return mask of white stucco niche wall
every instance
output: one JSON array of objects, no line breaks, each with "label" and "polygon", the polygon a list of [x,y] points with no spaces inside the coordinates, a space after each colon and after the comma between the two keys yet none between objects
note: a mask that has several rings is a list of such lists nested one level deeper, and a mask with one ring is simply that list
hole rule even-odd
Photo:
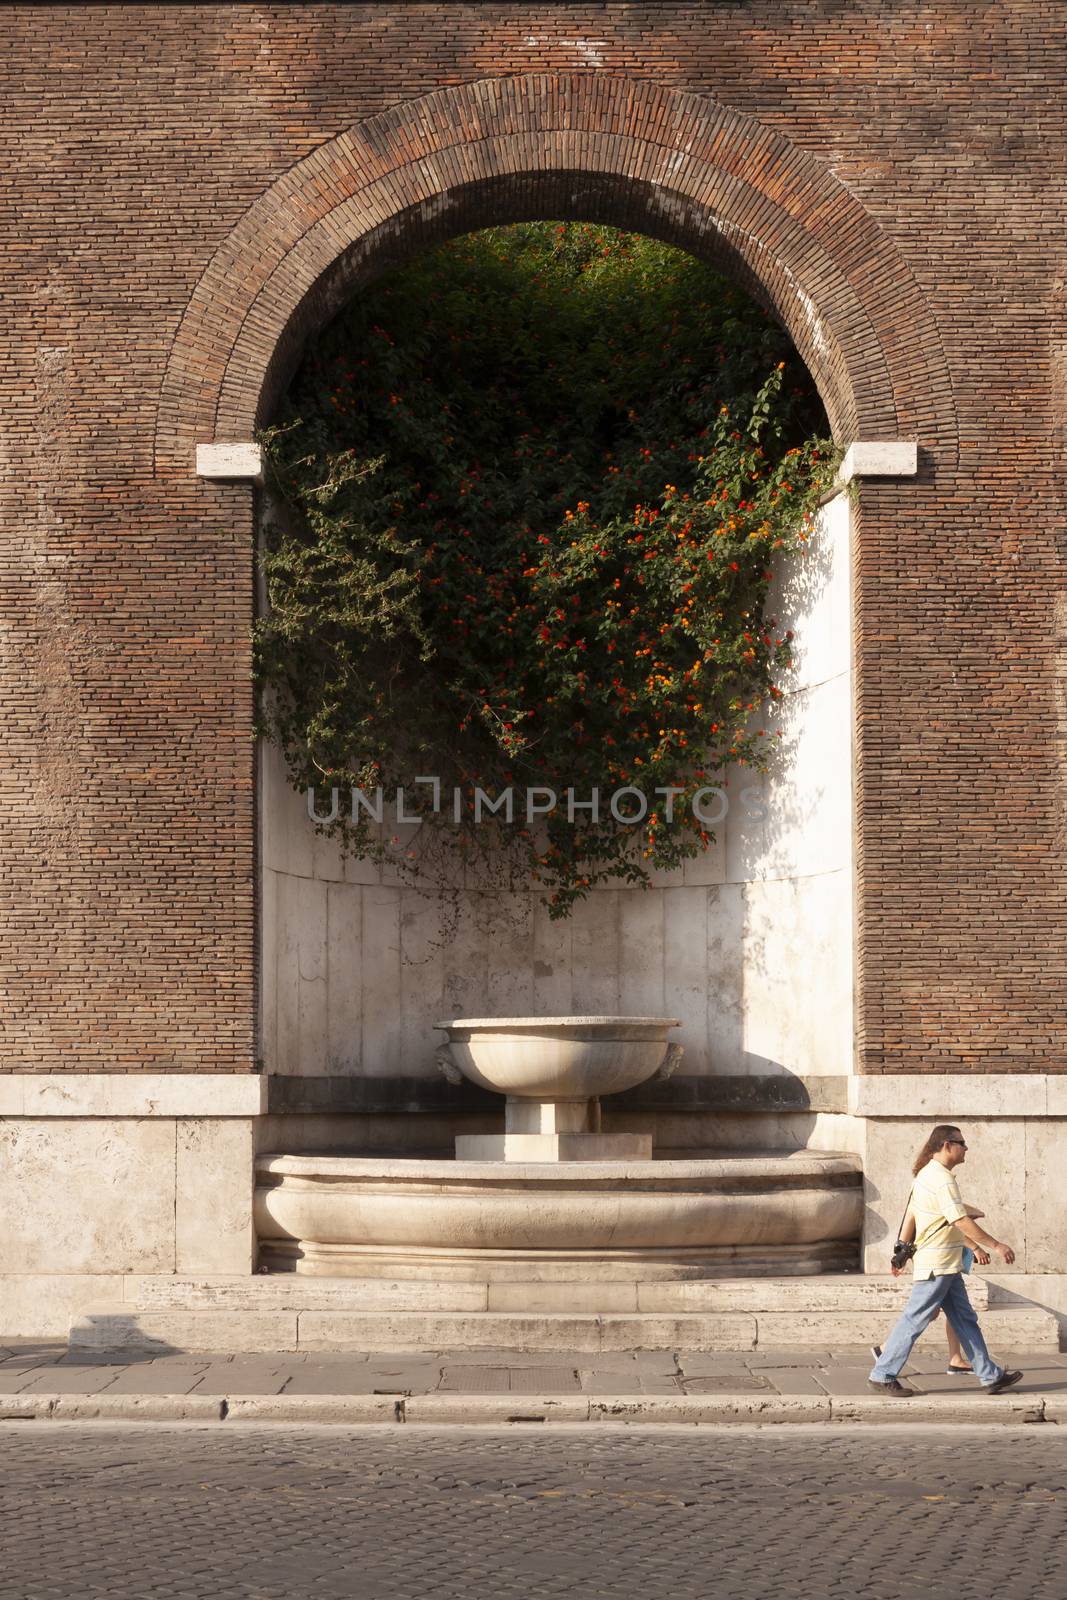
[{"label": "white stucco niche wall", "polygon": [[436,1019],[448,1015],[626,1012],[678,1015],[686,1053],[682,1071],[695,1074],[837,1076],[851,1071],[853,908],[851,605],[849,578],[850,503],[843,491],[821,508],[807,551],[781,573],[770,611],[796,635],[796,659],[768,725],[783,730],[772,772],[761,783],[742,771],[727,777],[729,812],[710,851],[644,890],[600,888],[563,923],[552,923],[536,898],[473,890],[463,896],[459,928],[442,945],[440,907],[433,895],[402,885],[391,870],[348,860],[309,821],[305,797],[289,788],[278,753],[264,745],[260,751],[262,1050],[266,1072],[285,1075],[432,1076]]}]

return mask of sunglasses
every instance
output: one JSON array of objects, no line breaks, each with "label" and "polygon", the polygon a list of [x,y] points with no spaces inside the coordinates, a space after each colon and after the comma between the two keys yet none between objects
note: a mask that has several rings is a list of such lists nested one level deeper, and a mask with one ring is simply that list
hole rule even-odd
[{"label": "sunglasses", "polygon": [[963,1139],[951,1139],[946,1141],[947,1144],[952,1145],[957,1145],[966,1150],[968,1147],[966,1143]]}]

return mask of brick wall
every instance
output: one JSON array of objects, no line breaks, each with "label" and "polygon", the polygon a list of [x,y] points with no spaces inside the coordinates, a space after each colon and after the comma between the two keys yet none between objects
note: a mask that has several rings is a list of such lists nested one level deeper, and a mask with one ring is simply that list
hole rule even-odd
[{"label": "brick wall", "polygon": [[545,210],[649,227],[717,259],[777,307],[815,369],[840,437],[916,437],[922,447],[919,479],[863,486],[856,557],[858,694],[860,1062],[865,1071],[1046,1071],[1067,1068],[1067,925],[1062,854],[1067,738],[1062,462],[1067,372],[1063,271],[1066,20],[1052,1],[797,3],[6,7],[1,14],[4,133],[2,271],[7,313],[0,336],[5,541],[0,548],[1,669],[4,697],[0,1071],[249,1071],[254,1065],[254,809],[247,637],[253,602],[251,491],[193,477],[193,444],[249,435],[315,320],[381,264],[457,228]]}]

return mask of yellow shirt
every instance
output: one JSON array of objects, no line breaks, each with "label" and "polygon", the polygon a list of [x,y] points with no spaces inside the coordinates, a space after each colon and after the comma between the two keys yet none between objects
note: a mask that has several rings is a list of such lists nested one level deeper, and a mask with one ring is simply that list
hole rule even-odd
[{"label": "yellow shirt", "polygon": [[916,1223],[916,1251],[912,1261],[916,1280],[962,1272],[962,1254],[967,1241],[953,1224],[968,1216],[954,1174],[932,1158],[914,1179],[911,1207]]}]

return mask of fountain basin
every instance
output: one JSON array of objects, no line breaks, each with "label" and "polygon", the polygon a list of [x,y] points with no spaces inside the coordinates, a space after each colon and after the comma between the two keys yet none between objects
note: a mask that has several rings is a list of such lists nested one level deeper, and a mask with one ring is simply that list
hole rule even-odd
[{"label": "fountain basin", "polygon": [[583,1101],[636,1087],[660,1071],[667,1060],[670,1030],[679,1026],[677,1019],[637,1017],[459,1018],[434,1024],[448,1034],[448,1051],[459,1073],[479,1086],[508,1096],[552,1102]]},{"label": "fountain basin", "polygon": [[512,1277],[584,1278],[636,1266],[654,1276],[687,1276],[812,1273],[856,1265],[862,1213],[862,1176],[859,1159],[851,1155],[807,1152],[697,1160],[516,1163],[384,1159],[323,1155],[264,1155],[257,1160],[256,1223],[265,1265],[320,1276],[445,1277],[481,1281]]},{"label": "fountain basin", "polygon": [[463,1078],[506,1097],[504,1135],[459,1136],[455,1153],[461,1160],[558,1161],[650,1158],[651,1138],[645,1135],[601,1135],[598,1097],[632,1088],[658,1075],[669,1076],[681,1054],[681,1046],[669,1042],[669,1031],[679,1026],[677,1019],[623,1016],[460,1018],[435,1024],[447,1033],[449,1042],[438,1049],[437,1064],[447,1079],[458,1083]]}]

